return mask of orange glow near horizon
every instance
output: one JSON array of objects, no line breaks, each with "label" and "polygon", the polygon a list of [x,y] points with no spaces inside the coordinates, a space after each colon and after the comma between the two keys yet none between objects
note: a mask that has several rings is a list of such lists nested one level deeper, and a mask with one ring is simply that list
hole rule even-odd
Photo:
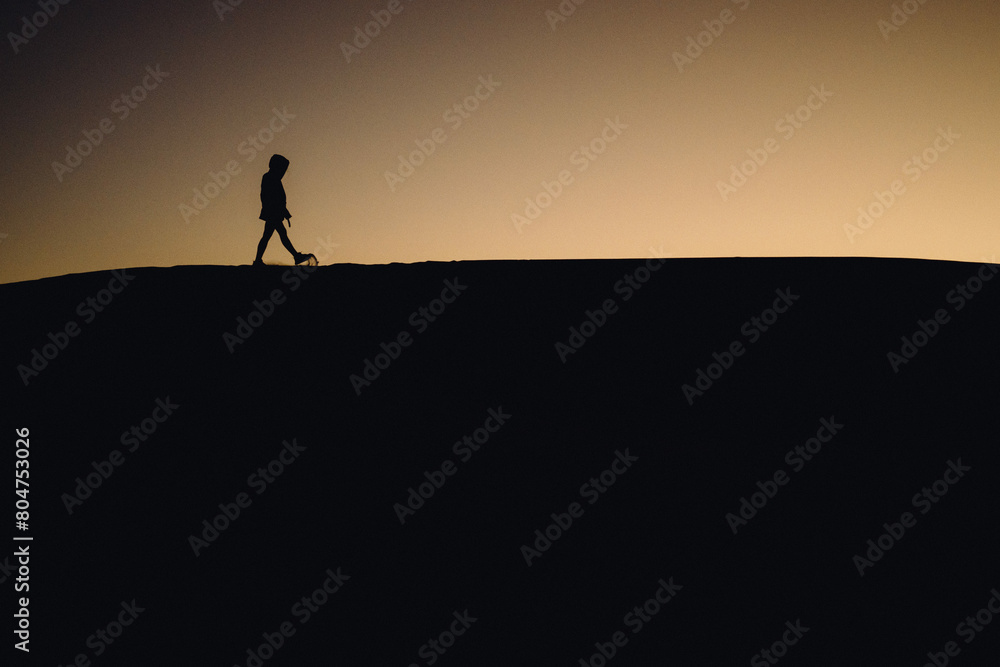
[{"label": "orange glow near horizon", "polygon": [[[558,0],[490,4],[410,0],[282,5],[246,0],[221,16],[210,0],[135,12],[134,2],[75,0],[14,50],[9,39],[2,66],[8,101],[8,169],[0,185],[8,210],[0,224],[0,283],[122,267],[251,263],[263,224],[258,218],[260,179],[273,152],[292,162],[283,180],[292,217],[291,239],[299,250],[317,254],[323,264],[503,259],[776,256],[872,256],[995,262],[1000,250],[1000,217],[989,199],[999,180],[1000,7],[986,0],[800,3],[789,0],[718,0],[711,3],[589,0],[562,17]],[[84,135],[101,139],[71,172],[54,167]],[[15,33],[38,6],[17,1],[7,23]],[[378,19],[368,43],[344,55],[357,27]],[[288,264],[291,258],[274,236],[264,261]],[[400,167],[412,154],[419,166]]]}]

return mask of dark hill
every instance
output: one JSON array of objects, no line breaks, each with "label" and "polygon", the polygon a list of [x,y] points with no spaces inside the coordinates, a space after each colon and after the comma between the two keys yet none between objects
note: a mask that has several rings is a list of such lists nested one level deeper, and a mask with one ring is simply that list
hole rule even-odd
[{"label": "dark hill", "polygon": [[[29,596],[31,664],[158,665],[602,665],[679,665],[770,664],[788,653],[788,665],[922,665],[951,646],[956,665],[985,665],[1000,652],[1000,627],[959,625],[991,603],[1000,612],[997,558],[1000,288],[993,265],[914,260],[837,258],[733,259],[493,261],[318,268],[180,267],[83,274],[1,286],[7,471],[15,470],[16,428],[29,428],[30,524],[0,561],[12,631],[19,596]],[[16,592],[16,549],[30,543],[30,592]],[[5,512],[16,512],[10,473]]]}]

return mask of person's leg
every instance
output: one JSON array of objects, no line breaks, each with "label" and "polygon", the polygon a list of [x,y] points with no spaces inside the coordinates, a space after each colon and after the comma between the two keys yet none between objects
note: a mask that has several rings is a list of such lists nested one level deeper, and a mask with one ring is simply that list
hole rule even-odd
[{"label": "person's leg", "polygon": [[282,221],[277,224],[277,230],[281,241],[283,245],[293,256],[293,258],[298,258],[299,254],[294,248],[289,238],[286,230]]},{"label": "person's leg", "polygon": [[265,226],[263,235],[258,245],[255,261],[261,261],[265,250],[270,238],[275,230],[275,226],[274,221],[265,221]]}]

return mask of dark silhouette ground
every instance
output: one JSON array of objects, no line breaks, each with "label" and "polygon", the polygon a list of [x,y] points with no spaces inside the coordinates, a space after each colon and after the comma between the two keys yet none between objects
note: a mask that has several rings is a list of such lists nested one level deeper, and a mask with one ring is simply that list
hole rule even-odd
[{"label": "dark silhouette ground", "polygon": [[[640,665],[772,664],[762,652],[793,665],[923,665],[955,641],[955,665],[988,665],[1000,649],[998,620],[966,637],[959,624],[987,606],[1000,581],[997,560],[1000,284],[986,265],[912,259],[737,259],[470,262],[317,267],[181,267],[74,275],[0,287],[8,465],[14,470],[15,428],[30,428],[31,516],[31,545],[31,664],[71,664],[80,653],[100,665],[258,665],[317,665],[597,665]],[[110,644],[94,633],[119,619],[130,622]],[[13,584],[11,541],[0,577]]]}]

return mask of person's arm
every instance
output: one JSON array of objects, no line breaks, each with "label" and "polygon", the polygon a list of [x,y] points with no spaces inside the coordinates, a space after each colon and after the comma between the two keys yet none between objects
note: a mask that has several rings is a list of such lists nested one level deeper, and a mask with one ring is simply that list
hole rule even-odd
[{"label": "person's arm", "polygon": [[[286,201],[286,195],[283,186],[279,181],[280,194],[282,205],[284,205]],[[290,222],[291,215],[286,206],[284,209],[284,215],[286,219],[287,219],[289,223],[289,228],[291,225],[291,220]]]}]

